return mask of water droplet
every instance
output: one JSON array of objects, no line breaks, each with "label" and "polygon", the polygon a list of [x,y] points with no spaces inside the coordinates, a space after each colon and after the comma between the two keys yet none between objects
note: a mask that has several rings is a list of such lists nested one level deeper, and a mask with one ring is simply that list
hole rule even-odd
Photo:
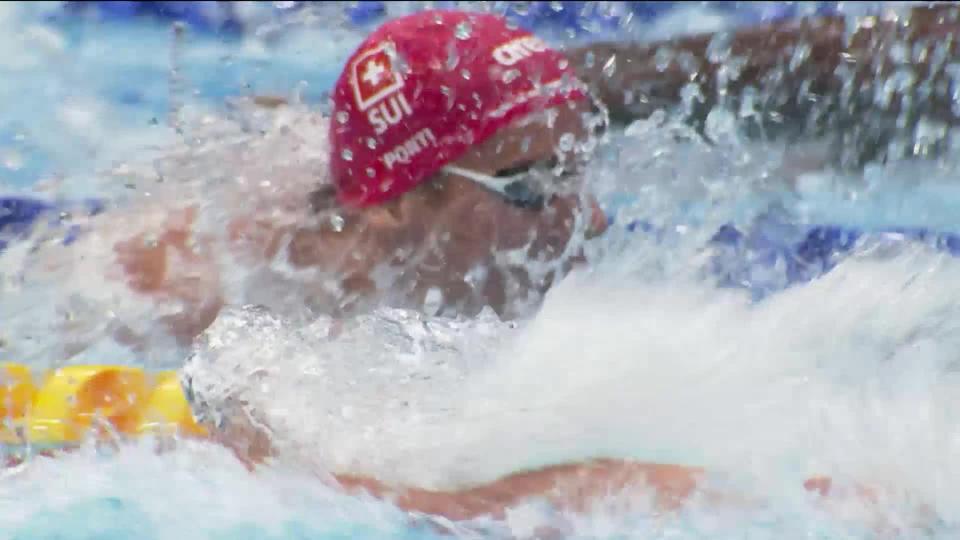
[{"label": "water droplet", "polygon": [[517,69],[511,69],[503,73],[502,80],[504,83],[508,84],[512,82],[518,78],[521,74]]},{"label": "water droplet", "polygon": [[388,192],[392,187],[393,183],[392,179],[385,179],[380,185],[380,191],[384,193]]},{"label": "water droplet", "polygon": [[461,72],[461,76],[466,80],[470,80],[471,76],[470,70],[464,69]]},{"label": "water droplet", "polygon": [[656,68],[659,72],[663,72],[667,70],[675,55],[673,51],[666,47],[659,47],[654,56]]},{"label": "water droplet", "polygon": [[377,143],[375,139],[373,137],[369,137],[367,140],[367,147],[370,149],[374,149],[377,147]]},{"label": "water droplet", "polygon": [[595,56],[592,51],[588,51],[585,55],[584,59],[585,67],[590,68],[594,67],[595,61]]},{"label": "water droplet", "polygon": [[461,40],[465,40],[471,37],[472,29],[471,24],[467,21],[462,21],[456,25],[454,34],[457,39]]},{"label": "water droplet", "polygon": [[428,290],[424,299],[424,312],[435,316],[440,310],[443,304],[443,293],[438,288],[434,287]]},{"label": "water droplet", "polygon": [[330,222],[331,226],[335,232],[342,232],[344,228],[345,222],[344,218],[338,214],[333,214],[330,218]]},{"label": "water droplet", "polygon": [[799,67],[805,63],[810,56],[812,49],[810,45],[805,43],[798,43],[795,47],[789,63],[789,67],[790,71],[796,71]]},{"label": "water droplet", "polygon": [[23,168],[25,160],[19,152],[12,150],[8,150],[2,157],[2,163],[5,168],[16,171]]},{"label": "water droplet", "polygon": [[563,152],[569,152],[573,150],[576,141],[575,136],[571,133],[564,133],[559,140],[559,149]]},{"label": "water droplet", "polygon": [[349,119],[349,115],[347,112],[343,111],[339,111],[336,115],[336,118],[339,124],[345,124]]},{"label": "water droplet", "polygon": [[410,73],[411,69],[409,64],[406,60],[405,57],[398,54],[394,51],[391,55],[389,52],[392,49],[388,49],[388,55],[391,59],[392,64],[395,71],[401,73]]},{"label": "water droplet", "polygon": [[295,7],[297,3],[296,1],[274,1],[273,4],[275,8],[283,10],[289,9]]},{"label": "water droplet", "polygon": [[606,77],[611,77],[615,73],[616,69],[616,55],[614,54],[607,60],[602,69],[603,72]]},{"label": "water droplet", "polygon": [[569,61],[566,59],[561,59],[558,63],[558,68],[562,70],[563,70],[567,69],[569,65]]},{"label": "water droplet", "polygon": [[452,71],[456,68],[459,63],[459,57],[457,48],[455,43],[451,42],[448,47],[446,63],[446,68],[448,71]]},{"label": "water droplet", "polygon": [[909,51],[906,45],[902,43],[895,43],[891,45],[888,53],[890,58],[897,64],[903,64],[908,62],[909,58]]},{"label": "water droplet", "polygon": [[714,35],[707,48],[707,57],[711,63],[720,63],[726,60],[730,56],[732,49],[732,34],[728,32],[721,32]]},{"label": "water droplet", "polygon": [[347,149],[343,149],[341,153],[341,157],[346,161],[352,161],[353,157],[353,154],[351,150]]},{"label": "water droplet", "polygon": [[366,175],[367,173],[368,177],[372,178],[374,177],[376,173],[374,169],[371,167],[367,167],[366,170]]},{"label": "water droplet", "polygon": [[557,1],[551,1],[550,4],[551,9],[556,12],[560,12],[564,10],[563,2]]},{"label": "water droplet", "polygon": [[530,144],[531,146],[532,141],[531,137],[527,136],[522,139],[521,144],[521,153],[525,153],[529,152]]}]

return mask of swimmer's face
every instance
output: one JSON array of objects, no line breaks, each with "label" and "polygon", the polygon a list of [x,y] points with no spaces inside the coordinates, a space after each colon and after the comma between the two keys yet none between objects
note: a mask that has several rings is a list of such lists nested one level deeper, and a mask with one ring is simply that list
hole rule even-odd
[{"label": "swimmer's face", "polygon": [[[465,312],[489,304],[502,314],[512,314],[547,289],[581,257],[581,240],[600,234],[605,229],[606,219],[593,198],[584,193],[582,145],[590,137],[585,124],[588,106],[576,104],[558,107],[515,123],[469,151],[424,189],[437,191],[443,204],[432,204],[427,200],[418,215],[429,219],[431,230],[425,237],[425,256],[417,271],[419,295],[432,288],[434,297],[440,292]],[[475,181],[478,174],[486,178],[486,183]]]},{"label": "swimmer's face", "polygon": [[[586,104],[563,105],[516,122],[473,148],[451,165],[457,172],[443,171],[425,184],[387,204],[365,209],[339,235],[326,235],[322,252],[302,234],[291,246],[291,256],[302,264],[338,262],[331,270],[340,275],[347,296],[360,292],[399,299],[421,306],[440,305],[442,313],[474,313],[488,305],[504,316],[516,316],[582,258],[581,241],[604,231],[606,220],[593,198],[585,194],[581,167],[585,156],[580,146],[590,137],[585,122],[590,112]],[[504,189],[515,182],[526,186]],[[478,183],[476,176],[488,179]]]}]

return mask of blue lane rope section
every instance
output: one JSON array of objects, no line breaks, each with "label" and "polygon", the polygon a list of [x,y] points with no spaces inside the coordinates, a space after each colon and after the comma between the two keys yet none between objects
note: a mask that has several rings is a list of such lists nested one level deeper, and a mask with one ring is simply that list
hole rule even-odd
[{"label": "blue lane rope section", "polygon": [[35,198],[16,196],[0,197],[0,253],[12,242],[25,238],[42,219],[46,219],[48,225],[59,228],[66,227],[63,233],[63,241],[66,246],[75,241],[82,231],[81,227],[69,223],[70,217],[78,213],[90,216],[100,214],[105,208],[101,201],[91,200],[68,204],[56,204]]}]

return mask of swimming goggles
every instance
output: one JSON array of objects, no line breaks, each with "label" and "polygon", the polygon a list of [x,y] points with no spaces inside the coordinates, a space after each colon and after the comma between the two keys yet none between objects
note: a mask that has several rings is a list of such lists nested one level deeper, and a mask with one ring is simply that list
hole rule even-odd
[{"label": "swimming goggles", "polygon": [[530,164],[504,170],[493,176],[451,165],[443,167],[444,172],[466,178],[499,195],[510,204],[520,208],[531,210],[542,210],[548,198],[568,189],[572,177],[582,177],[577,171],[556,171],[556,167],[546,167]]}]

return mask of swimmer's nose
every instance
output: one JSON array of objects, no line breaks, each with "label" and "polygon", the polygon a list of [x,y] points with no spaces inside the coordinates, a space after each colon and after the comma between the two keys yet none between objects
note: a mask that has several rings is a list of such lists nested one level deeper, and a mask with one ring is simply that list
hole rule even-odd
[{"label": "swimmer's nose", "polygon": [[589,211],[590,222],[586,234],[587,238],[594,238],[604,233],[608,227],[608,219],[595,197],[587,195],[585,203]]}]

